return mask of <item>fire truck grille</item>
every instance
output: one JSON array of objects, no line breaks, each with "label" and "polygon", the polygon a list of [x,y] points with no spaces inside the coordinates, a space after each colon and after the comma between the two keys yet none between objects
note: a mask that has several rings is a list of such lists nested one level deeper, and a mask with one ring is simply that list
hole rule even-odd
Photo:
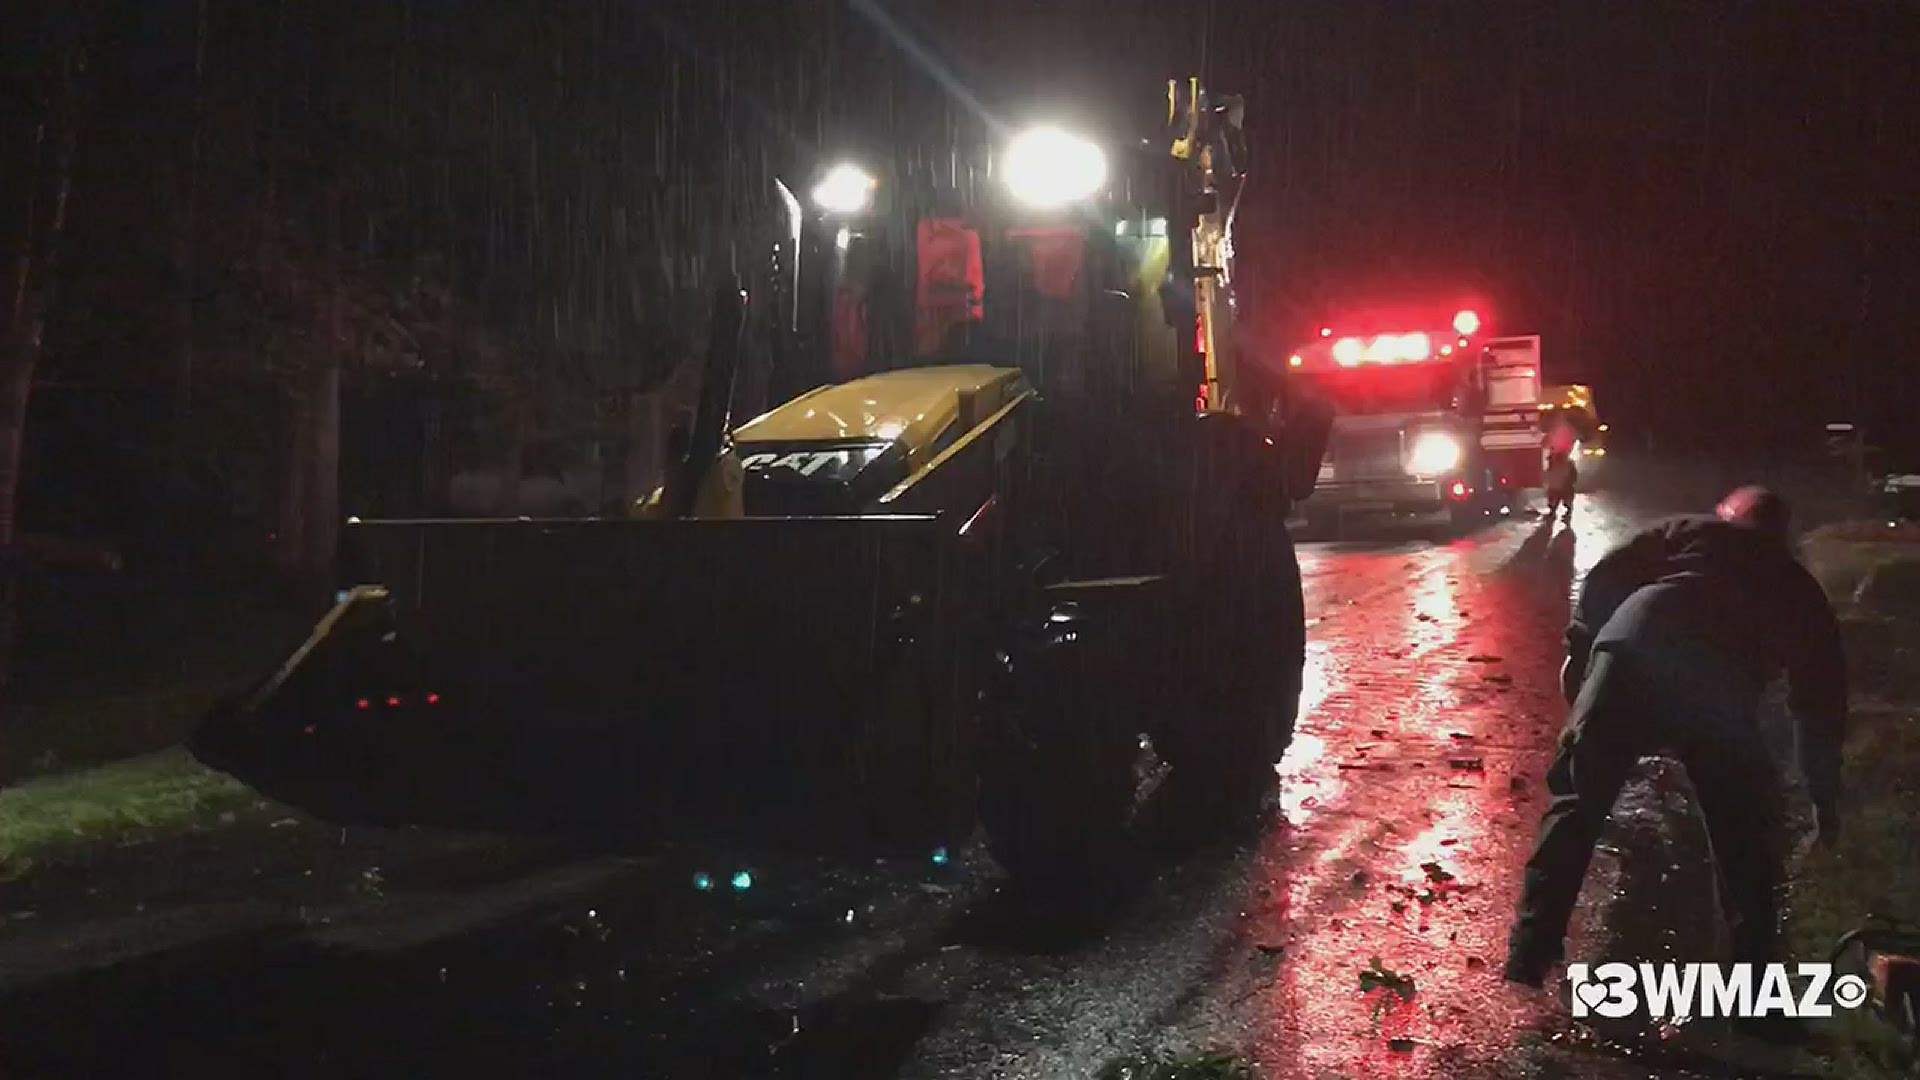
[{"label": "fire truck grille", "polygon": [[1355,481],[1405,477],[1401,435],[1397,430],[1344,434],[1336,438],[1330,453],[1334,468],[1333,481]]}]

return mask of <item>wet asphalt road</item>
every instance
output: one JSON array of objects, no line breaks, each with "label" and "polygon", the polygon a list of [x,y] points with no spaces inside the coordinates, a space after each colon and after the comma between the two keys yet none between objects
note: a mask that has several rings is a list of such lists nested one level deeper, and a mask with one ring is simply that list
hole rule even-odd
[{"label": "wet asphalt road", "polygon": [[[863,868],[748,856],[582,860],[464,884],[443,869],[385,875],[369,853],[364,898],[308,919],[300,933],[262,932],[48,985],[0,1016],[0,1076],[158,1075],[216,1064],[283,1075],[531,1075],[1088,1078],[1116,1054],[1217,1049],[1245,1054],[1268,1077],[1674,1075],[1577,1035],[1550,996],[1509,990],[1497,977],[1519,874],[1542,803],[1541,781],[1563,710],[1557,699],[1558,635],[1579,573],[1650,511],[1604,495],[1588,501],[1570,528],[1514,519],[1454,541],[1414,535],[1302,545],[1310,639],[1304,712],[1271,819],[1254,839],[1153,862],[1107,912],[1045,925],[1012,908],[983,852]],[[1647,926],[1611,905],[1621,870],[1604,855],[1590,878],[1571,951],[1594,957]],[[1658,875],[1678,926],[1703,918],[1698,853],[1657,842],[1677,873]],[[1640,786],[1624,820],[1630,829],[1685,813],[1657,787]],[[1360,974],[1375,958],[1412,988],[1361,993]],[[730,887],[741,867],[753,870],[751,888]],[[1627,958],[1659,953],[1660,933]],[[696,870],[714,879],[707,892],[690,884]]]}]

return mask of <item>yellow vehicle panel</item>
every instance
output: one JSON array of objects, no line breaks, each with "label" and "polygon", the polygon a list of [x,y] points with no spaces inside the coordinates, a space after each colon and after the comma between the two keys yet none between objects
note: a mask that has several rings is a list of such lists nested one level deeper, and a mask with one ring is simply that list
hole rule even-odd
[{"label": "yellow vehicle panel", "polygon": [[1015,396],[1024,376],[1019,369],[980,365],[951,365],[894,370],[867,376],[846,383],[820,387],[741,426],[733,433],[736,447],[757,443],[823,442],[866,440],[904,443],[912,455],[931,445],[959,417],[962,396],[977,395],[985,411],[992,411]]}]

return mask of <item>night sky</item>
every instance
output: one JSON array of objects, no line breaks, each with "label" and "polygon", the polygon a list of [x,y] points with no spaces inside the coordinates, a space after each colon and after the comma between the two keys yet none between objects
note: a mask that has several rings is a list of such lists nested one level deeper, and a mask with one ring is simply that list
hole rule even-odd
[{"label": "night sky", "polygon": [[1724,444],[1751,432],[1766,442],[1802,442],[1821,420],[1845,418],[1856,401],[1883,438],[1911,426],[1920,286],[1920,140],[1914,103],[1920,100],[1920,5],[1903,4],[1349,3],[1250,5],[1232,16],[1249,28],[1214,57],[1218,72],[1249,71],[1265,157],[1247,228],[1264,296],[1310,323],[1317,302],[1356,282],[1433,284],[1477,278],[1494,298],[1499,328],[1543,332],[1550,372],[1593,381],[1603,409],[1678,442],[1693,433]]},{"label": "night sky", "polygon": [[1499,331],[1543,333],[1551,380],[1590,380],[1611,419],[1677,447],[1806,447],[1826,420],[1865,417],[1877,439],[1900,440],[1915,401],[1915,365],[1903,343],[1920,339],[1920,252],[1910,238],[1920,233],[1920,3],[1482,3],[1399,0],[1216,1],[1178,5],[1054,4],[1050,16],[994,7],[987,43],[965,21],[949,35],[970,56],[994,56],[1013,38],[1055,57],[1027,61],[1028,78],[1096,68],[1111,85],[1202,67],[1216,89],[1247,94],[1257,157],[1240,243],[1264,337],[1278,347],[1311,333],[1328,308],[1350,299],[1485,293]]},{"label": "night sky", "polygon": [[[1165,77],[1202,68],[1217,89],[1246,93],[1257,158],[1239,245],[1260,340],[1279,350],[1314,327],[1329,306],[1357,297],[1483,291],[1497,331],[1544,333],[1550,380],[1588,380],[1620,430],[1654,431],[1666,446],[1805,445],[1820,422],[1858,414],[1881,439],[1903,436],[1914,400],[1910,343],[1920,339],[1920,119],[1920,3],[1447,3],[1412,0],[981,1],[886,0],[885,6],[927,51],[914,57],[849,0],[533,4],[509,0],[279,3],[212,4],[212,117],[270,117],[279,139],[301,137],[289,117],[318,117],[307,160],[338,164],[352,138],[385,140],[361,166],[371,243],[462,255],[528,215],[513,200],[545,199],[538,227],[586,236],[525,269],[566,302],[623,294],[632,252],[602,242],[636,185],[662,178],[664,159],[694,188],[660,203],[682,214],[742,200],[778,162],[836,153],[855,116],[964,91],[1011,113],[1023,99],[1157,102]],[[191,88],[192,0],[104,6],[113,44],[100,55],[104,101],[90,176],[148,178],[151,207],[100,182],[75,194],[75,264],[94,242],[166,250],[166,194]],[[488,254],[486,309],[509,313],[520,302]],[[242,199],[251,175],[221,159],[211,189]],[[554,326],[554,299],[543,292],[509,323]],[[124,145],[152,151],[140,167],[110,157]],[[452,177],[449,197],[430,196],[431,176]],[[54,341],[48,370],[74,368]],[[560,282],[562,257],[584,277]]]}]

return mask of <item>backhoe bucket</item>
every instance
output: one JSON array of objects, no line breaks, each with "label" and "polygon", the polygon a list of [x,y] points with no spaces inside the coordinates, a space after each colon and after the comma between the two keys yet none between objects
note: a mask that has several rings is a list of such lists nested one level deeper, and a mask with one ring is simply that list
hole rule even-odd
[{"label": "backhoe bucket", "polygon": [[875,821],[959,829],[964,803],[966,618],[952,527],[933,516],[876,517],[637,521],[374,521],[350,525],[343,543],[355,570],[353,588],[283,669],[207,722],[197,743],[203,757],[268,791],[335,818],[582,829],[625,836],[708,831],[824,835],[870,834]]}]

